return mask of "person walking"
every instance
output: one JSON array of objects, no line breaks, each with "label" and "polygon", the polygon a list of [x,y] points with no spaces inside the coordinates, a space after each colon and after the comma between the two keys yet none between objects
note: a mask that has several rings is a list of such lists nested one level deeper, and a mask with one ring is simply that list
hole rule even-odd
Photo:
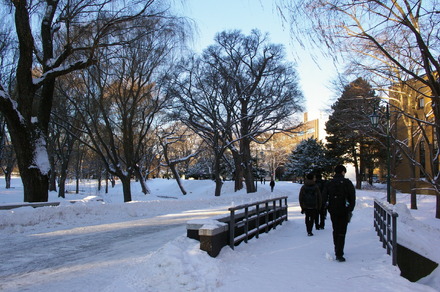
[{"label": "person walking", "polygon": [[[315,226],[317,230],[324,229],[325,225],[325,221],[327,216],[327,208],[326,203],[327,205],[327,199],[322,196],[321,203],[321,207],[317,213],[317,215],[315,221]],[[322,195],[323,193],[324,188],[326,181],[322,179],[322,175],[318,172],[315,176],[315,182],[318,187],[319,187],[321,194]]]},{"label": "person walking", "polygon": [[307,174],[305,180],[304,185],[301,187],[299,195],[299,201],[301,209],[301,213],[304,214],[305,212],[305,220],[306,228],[308,236],[313,236],[312,229],[315,221],[316,215],[321,205],[321,194],[318,186],[316,185],[313,174]]},{"label": "person walking", "polygon": [[347,227],[351,217],[352,211],[354,210],[356,198],[355,189],[352,182],[344,177],[347,170],[343,165],[337,165],[334,170],[335,173],[333,179],[326,183],[323,192],[323,196],[328,200],[328,209],[331,218],[333,230],[333,238],[336,260],[343,263],[346,259],[344,257],[344,250]]},{"label": "person walking", "polygon": [[275,181],[272,179],[270,183],[271,191],[272,192],[273,192],[275,184]]}]

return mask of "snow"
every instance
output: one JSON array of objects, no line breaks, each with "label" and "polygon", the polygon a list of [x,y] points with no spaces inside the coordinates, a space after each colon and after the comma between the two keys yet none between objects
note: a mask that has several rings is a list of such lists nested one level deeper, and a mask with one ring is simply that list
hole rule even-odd
[{"label": "snow", "polygon": [[42,174],[48,174],[51,168],[47,151],[46,146],[46,141],[42,138],[38,138],[35,143],[34,158],[34,165],[39,169]]},{"label": "snow", "polygon": [[16,113],[18,118],[22,124],[25,124],[24,119],[20,112],[18,110],[18,105],[16,101],[11,98],[3,88],[3,87],[0,83],[0,98],[4,99],[10,102],[12,106],[12,108]]},{"label": "snow", "polygon": [[[373,226],[373,198],[385,199],[385,189],[379,187],[357,191],[357,204],[348,230],[345,250],[346,262],[340,263],[334,260],[330,218],[327,218],[325,230],[313,230],[314,236],[307,237],[304,220],[298,205],[299,184],[278,181],[272,194],[268,184],[258,184],[258,193],[233,192],[234,182],[225,182],[220,198],[214,196],[215,183],[211,181],[183,180],[188,195],[182,196],[175,180],[155,179],[147,181],[152,193],[143,196],[138,183],[133,182],[133,202],[124,203],[120,183],[107,194],[98,191],[93,181],[82,181],[80,194],[68,193],[66,199],[58,198],[54,191],[49,194],[50,201],[60,201],[60,206],[35,208],[27,207],[9,210],[0,210],[0,251],[3,259],[0,268],[0,291],[7,291],[245,291],[440,291],[440,268],[414,284],[400,276],[400,269],[391,265],[391,258],[382,247]],[[199,242],[186,237],[186,222],[196,222],[210,226],[220,226],[211,218],[219,215],[232,206],[284,195],[288,196],[289,220],[268,233],[232,249],[224,247],[215,259],[199,249]],[[440,241],[440,220],[435,219],[435,197],[419,195],[418,210],[409,210],[410,195],[398,193],[398,203],[394,208],[398,214],[398,241],[440,263],[438,248]],[[19,178],[12,181],[13,189],[5,190],[4,181],[0,181],[0,205],[22,203],[23,191]],[[141,229],[156,227],[155,233],[136,236],[132,234]],[[132,233],[123,241],[114,234],[130,229]],[[43,246],[40,251],[25,254],[26,250],[39,244]],[[84,252],[95,245],[99,247],[84,256]],[[67,189],[72,191],[74,183]],[[45,262],[55,262],[52,266]]]},{"label": "snow", "polygon": [[33,80],[33,84],[38,87],[45,81],[48,76],[61,72],[65,71],[69,71],[72,68],[79,65],[87,63],[87,58],[83,58],[78,60],[73,63],[67,63],[51,69],[44,73],[39,77],[34,77]]}]

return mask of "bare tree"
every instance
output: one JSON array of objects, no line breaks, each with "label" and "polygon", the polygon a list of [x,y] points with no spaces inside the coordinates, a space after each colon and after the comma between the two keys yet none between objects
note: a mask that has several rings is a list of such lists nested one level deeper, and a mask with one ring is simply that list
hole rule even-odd
[{"label": "bare tree", "polygon": [[8,10],[1,15],[3,20],[14,24],[15,39],[18,45],[15,49],[19,57],[15,69],[14,96],[9,93],[2,81],[0,85],[0,111],[4,114],[15,150],[24,188],[24,201],[33,202],[48,201],[48,180],[50,169],[46,145],[51,110],[56,79],[71,72],[84,69],[97,62],[97,53],[100,48],[123,44],[117,36],[126,36],[124,44],[130,39],[128,32],[140,24],[137,20],[151,17],[154,0],[140,1],[132,1],[125,8],[122,2],[115,3],[105,0],[86,0],[60,1],[55,0],[33,1],[10,0],[2,3],[3,11]]},{"label": "bare tree", "polygon": [[180,64],[175,76],[169,81],[171,82],[169,94],[176,98],[176,106],[174,109],[178,118],[186,125],[203,139],[211,148],[214,155],[214,178],[216,185],[215,192],[215,196],[221,196],[222,180],[220,176],[220,165],[222,157],[228,146],[229,142],[225,135],[225,129],[232,127],[232,114],[226,110],[224,105],[227,98],[226,92],[228,91],[227,84],[220,77],[218,71],[208,64],[198,59],[191,58]]},{"label": "bare tree", "polygon": [[[296,37],[308,36],[309,44],[324,46],[335,59],[342,55],[351,62],[349,68],[359,70],[374,77],[377,90],[381,90],[392,99],[393,90],[401,85],[408,87],[419,95],[427,99],[425,106],[430,109],[425,117],[407,116],[420,126],[420,131],[424,132],[428,128],[434,134],[425,136],[425,142],[432,146],[427,148],[434,151],[431,155],[434,165],[438,165],[440,144],[440,84],[439,80],[440,64],[439,55],[440,39],[438,35],[440,20],[440,15],[438,11],[439,1],[406,0],[388,1],[369,0],[369,1],[305,0],[301,1],[281,1],[285,4],[280,6],[284,16],[289,19]],[[440,169],[431,168],[431,173],[426,173],[425,179],[437,195],[436,218],[440,218]],[[405,98],[413,98],[410,94]],[[403,112],[403,108],[398,109]]]},{"label": "bare tree", "polygon": [[[256,192],[252,168],[251,143],[265,143],[267,139],[258,140],[264,133],[285,131],[295,126],[290,118],[302,109],[301,105],[302,95],[298,87],[296,72],[291,64],[286,62],[283,47],[269,43],[268,35],[264,35],[254,29],[248,37],[239,31],[222,32],[217,34],[215,38],[215,44],[207,48],[201,57],[194,62],[192,66],[187,66],[186,79],[180,83],[181,91],[177,94],[186,112],[184,120],[191,124],[196,132],[203,132],[207,141],[213,148],[216,157],[218,172],[221,159],[226,149],[231,150],[235,161],[235,172],[236,190],[242,188],[241,183],[243,176],[245,179],[247,192]],[[216,180],[220,179],[217,173]]]},{"label": "bare tree", "polygon": [[[4,116],[0,111],[0,167],[5,177],[6,189],[11,188],[11,177],[14,167],[16,167],[16,157],[8,130],[6,126],[6,121]],[[16,59],[10,49],[13,45],[13,41],[11,37],[11,32],[7,25],[3,25],[5,26],[0,28],[0,80],[4,80],[9,86],[7,90],[10,94],[13,89],[14,79],[12,71],[12,65]]]},{"label": "bare tree", "polygon": [[185,126],[174,122],[172,126],[165,129],[160,130],[158,134],[158,139],[160,144],[162,148],[163,157],[164,161],[163,166],[165,167],[169,167],[183,195],[186,195],[187,193],[182,183],[179,172],[178,165],[188,162],[192,159],[197,156],[200,151],[197,149],[188,149],[186,146],[187,142],[190,137],[188,131]]},{"label": "bare tree", "polygon": [[[285,60],[284,50],[282,46],[270,43],[268,35],[262,34],[257,30],[253,30],[250,35],[246,36],[237,31],[219,33],[215,39],[217,44],[207,49],[206,55],[210,56],[209,62],[219,71],[232,89],[230,98],[235,102],[230,102],[232,112],[235,120],[240,121],[233,126],[230,141],[239,141],[232,150],[239,149],[242,170],[248,192],[256,192],[251,162],[252,158],[251,151],[251,142],[265,143],[268,138],[259,139],[266,133],[274,133],[296,128],[299,123],[294,123],[291,117],[302,110],[302,95],[299,89],[297,75],[292,65]],[[236,176],[236,181],[242,179]]]},{"label": "bare tree", "polygon": [[[178,20],[174,18],[156,18],[144,23],[143,29],[134,30],[129,33],[136,35],[136,40],[118,50],[109,49],[103,53],[100,64],[95,65],[83,74],[83,86],[77,86],[78,91],[76,97],[87,95],[86,99],[80,98],[71,101],[77,108],[78,114],[85,126],[89,142],[88,146],[94,150],[102,159],[109,173],[119,178],[123,186],[124,202],[131,202],[131,177],[136,176],[141,182],[144,193],[148,193],[140,167],[145,151],[145,143],[155,125],[157,115],[168,103],[167,96],[161,93],[161,75],[167,70],[172,59],[174,50],[181,43],[180,34],[183,28]],[[146,34],[145,27],[150,29]]]},{"label": "bare tree", "polygon": [[58,93],[55,100],[56,101],[52,115],[53,117],[50,126],[48,143],[49,147],[49,156],[54,158],[49,159],[54,162],[51,173],[51,179],[58,179],[58,197],[65,198],[65,185],[68,174],[69,167],[76,142],[80,144],[81,130],[80,120],[75,117],[77,117],[77,113],[72,105],[68,103],[68,100],[64,97],[69,94],[69,86],[67,86],[58,80]]}]

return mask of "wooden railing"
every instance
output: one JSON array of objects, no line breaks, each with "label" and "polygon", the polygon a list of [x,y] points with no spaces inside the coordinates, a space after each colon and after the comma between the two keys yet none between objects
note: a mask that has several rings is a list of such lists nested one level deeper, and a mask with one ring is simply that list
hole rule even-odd
[{"label": "wooden railing", "polygon": [[274,229],[284,221],[288,221],[287,212],[287,197],[280,197],[229,208],[230,215],[200,220],[192,220],[187,223],[187,236],[200,241],[200,249],[208,252],[212,257],[216,257],[224,246],[229,245],[232,249],[243,241],[247,242],[250,238],[254,237],[258,238],[261,233]]},{"label": "wooden railing", "polygon": [[383,248],[386,248],[388,255],[392,254],[392,264],[397,266],[397,220],[398,214],[388,208],[382,203],[375,199],[374,202],[374,226],[378,236],[383,244]]},{"label": "wooden railing", "polygon": [[[271,228],[276,229],[276,226],[288,220],[287,213],[287,197],[281,197],[242,205],[229,208],[230,213],[229,230],[229,245],[233,250],[235,245],[243,241],[247,243],[248,239],[254,237],[258,238],[260,233],[264,232],[268,232]],[[236,217],[236,212],[243,209],[242,216]]]},{"label": "wooden railing", "polygon": [[[31,207],[35,208],[51,206],[55,207],[60,205],[60,202],[34,202],[28,203],[30,202],[23,202],[25,203],[12,204],[8,204],[0,205],[0,210],[7,210],[19,208],[24,207]],[[69,200],[70,204],[74,204],[80,201],[81,200]],[[96,201],[101,201],[102,203],[103,199],[101,198],[97,198]]]},{"label": "wooden railing", "polygon": [[7,210],[19,208],[24,207],[34,207],[32,208],[51,206],[57,206],[61,203],[59,202],[37,202],[35,203],[26,203],[14,204],[10,204],[0,205],[0,210]]}]

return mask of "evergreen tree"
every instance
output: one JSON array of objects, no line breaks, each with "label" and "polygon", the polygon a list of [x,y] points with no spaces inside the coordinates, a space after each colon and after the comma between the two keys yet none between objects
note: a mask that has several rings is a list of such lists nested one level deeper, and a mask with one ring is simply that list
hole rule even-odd
[{"label": "evergreen tree", "polygon": [[376,95],[370,84],[362,78],[358,78],[345,87],[341,96],[331,107],[333,112],[326,124],[326,129],[329,153],[332,157],[336,158],[338,163],[351,163],[354,165],[356,174],[356,188],[360,189],[362,181],[368,174],[372,175],[372,169],[374,168],[375,156],[379,155],[379,151],[370,151],[373,149],[378,149],[376,139],[372,139],[373,134],[369,117],[375,107],[378,108],[380,99]]},{"label": "evergreen tree", "polygon": [[309,173],[319,173],[324,174],[330,173],[335,163],[334,159],[328,156],[326,147],[322,142],[317,140],[318,139],[310,138],[309,139],[301,141],[298,145],[292,152],[289,156],[287,163],[285,165],[286,175],[290,177],[303,177]]}]

